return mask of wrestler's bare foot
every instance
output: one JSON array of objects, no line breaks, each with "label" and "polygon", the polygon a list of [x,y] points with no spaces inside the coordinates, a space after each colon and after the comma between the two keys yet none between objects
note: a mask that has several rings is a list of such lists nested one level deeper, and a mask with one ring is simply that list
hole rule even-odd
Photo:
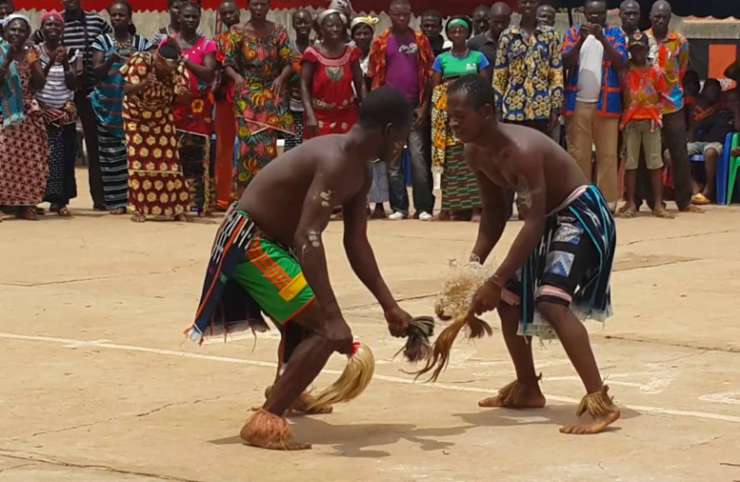
[{"label": "wrestler's bare foot", "polygon": [[542,393],[537,382],[525,384],[517,381],[515,381],[502,388],[496,396],[487,398],[478,402],[479,407],[492,408],[531,409],[544,407],[546,403],[546,399]]},{"label": "wrestler's bare foot", "polygon": [[263,409],[259,409],[245,424],[240,431],[240,437],[245,444],[272,450],[305,450],[311,448],[311,444],[299,442],[293,439],[293,434],[286,420],[271,413]]},{"label": "wrestler's bare foot", "polygon": [[577,413],[580,419],[586,412],[592,417],[592,421],[573,424],[564,426],[560,428],[560,433],[571,434],[596,434],[604,431],[610,425],[620,418],[621,412],[613,402],[612,398],[608,396],[608,386],[605,385],[601,391],[586,395],[583,399],[578,409]]}]

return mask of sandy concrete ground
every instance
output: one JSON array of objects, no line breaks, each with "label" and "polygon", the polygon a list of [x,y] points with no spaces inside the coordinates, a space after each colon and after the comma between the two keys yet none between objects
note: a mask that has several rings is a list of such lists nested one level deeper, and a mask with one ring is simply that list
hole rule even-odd
[{"label": "sandy concrete ground", "polygon": [[[614,430],[599,436],[577,437],[558,434],[558,425],[572,420],[582,388],[558,343],[534,347],[549,405],[534,411],[481,410],[475,402],[512,379],[512,370],[498,330],[491,339],[457,344],[448,370],[436,385],[413,384],[401,359],[392,359],[401,342],[387,336],[380,310],[350,271],[341,249],[341,224],[331,223],[326,238],[332,280],[346,316],[357,336],[374,348],[378,363],[375,379],[364,396],[326,416],[293,419],[298,436],[314,444],[313,451],[287,454],[258,450],[239,444],[238,432],[251,406],[261,403],[263,390],[273,376],[277,337],[272,334],[240,342],[197,347],[185,342],[180,333],[191,322],[216,224],[152,223],[136,225],[127,220],[82,209],[90,203],[86,196],[72,205],[77,216],[65,220],[49,214],[41,222],[6,221],[0,224],[0,363],[4,375],[0,390],[0,481],[157,481],[368,480],[633,481],[740,481],[740,334],[736,293],[740,292],[740,208],[712,208],[706,215],[684,215],[671,222],[644,217],[619,222],[619,246],[613,282],[616,315],[605,327],[589,322],[598,361],[624,414]],[[474,239],[475,224],[405,222],[371,222],[370,232],[383,272],[404,307],[417,314],[430,314],[449,259],[466,255]],[[330,383],[344,364],[335,356],[318,383]],[[500,247],[507,247],[520,224],[511,222]]]}]

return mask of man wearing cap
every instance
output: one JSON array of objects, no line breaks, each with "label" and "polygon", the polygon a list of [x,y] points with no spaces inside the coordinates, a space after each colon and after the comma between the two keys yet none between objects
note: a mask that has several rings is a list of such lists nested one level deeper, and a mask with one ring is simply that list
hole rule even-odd
[{"label": "man wearing cap", "polygon": [[662,124],[662,100],[668,91],[665,79],[661,71],[648,61],[649,45],[647,36],[638,29],[632,32],[628,38],[630,58],[624,77],[625,93],[624,97],[625,105],[621,123],[626,154],[625,171],[626,203],[618,212],[619,216],[631,218],[637,214],[638,207],[635,201],[637,171],[640,159],[640,152],[644,152],[645,163],[650,175],[650,185],[654,201],[653,215],[664,219],[674,217],[664,207],[662,201],[663,186],[661,177],[663,166],[660,128]]}]

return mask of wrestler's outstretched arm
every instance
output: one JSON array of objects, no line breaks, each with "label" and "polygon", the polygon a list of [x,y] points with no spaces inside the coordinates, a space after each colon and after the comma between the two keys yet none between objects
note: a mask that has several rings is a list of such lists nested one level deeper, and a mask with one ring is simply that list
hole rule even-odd
[{"label": "wrestler's outstretched arm", "polygon": [[474,297],[472,308],[475,314],[481,314],[495,309],[498,305],[506,283],[527,260],[539,243],[545,227],[546,219],[546,188],[542,155],[519,152],[518,157],[517,192],[519,199],[520,214],[524,221],[524,225],[513,242],[508,253],[494,274],[478,291]]},{"label": "wrestler's outstretched arm", "polygon": [[343,208],[344,228],[344,244],[348,259],[354,271],[363,284],[370,290],[382,307],[392,335],[398,337],[406,336],[411,316],[399,307],[392,295],[380,272],[371,246],[367,237],[367,195],[369,187],[368,182],[357,195],[344,204]]},{"label": "wrestler's outstretched arm", "polygon": [[316,173],[304,199],[301,216],[293,240],[293,245],[305,277],[315,294],[318,303],[325,317],[324,333],[320,334],[331,342],[335,350],[341,353],[351,354],[353,341],[351,331],[343,317],[330,283],[322,237],[323,232],[328,224],[334,204],[332,198],[336,186],[341,185],[337,173],[327,170]]},{"label": "wrestler's outstretched arm", "polygon": [[482,213],[477,238],[471,254],[471,260],[484,263],[492,250],[500,239],[505,227],[510,206],[513,201],[512,196],[506,194],[504,190],[490,181],[484,173],[477,169],[473,168],[479,189],[482,205]]}]

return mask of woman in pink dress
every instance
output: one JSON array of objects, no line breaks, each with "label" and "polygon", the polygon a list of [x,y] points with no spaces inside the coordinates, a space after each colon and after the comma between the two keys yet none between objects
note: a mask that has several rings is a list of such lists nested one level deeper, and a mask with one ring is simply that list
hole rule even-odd
[{"label": "woman in pink dress", "polygon": [[190,190],[192,207],[200,216],[207,216],[215,207],[215,160],[211,155],[210,141],[214,130],[213,121],[213,110],[214,102],[212,90],[217,64],[216,56],[217,44],[197,32],[201,18],[201,7],[195,3],[187,3],[182,6],[180,14],[180,31],[174,36],[180,48],[188,79],[189,92],[185,97],[178,99],[173,111],[178,134],[179,152],[185,178]]}]

